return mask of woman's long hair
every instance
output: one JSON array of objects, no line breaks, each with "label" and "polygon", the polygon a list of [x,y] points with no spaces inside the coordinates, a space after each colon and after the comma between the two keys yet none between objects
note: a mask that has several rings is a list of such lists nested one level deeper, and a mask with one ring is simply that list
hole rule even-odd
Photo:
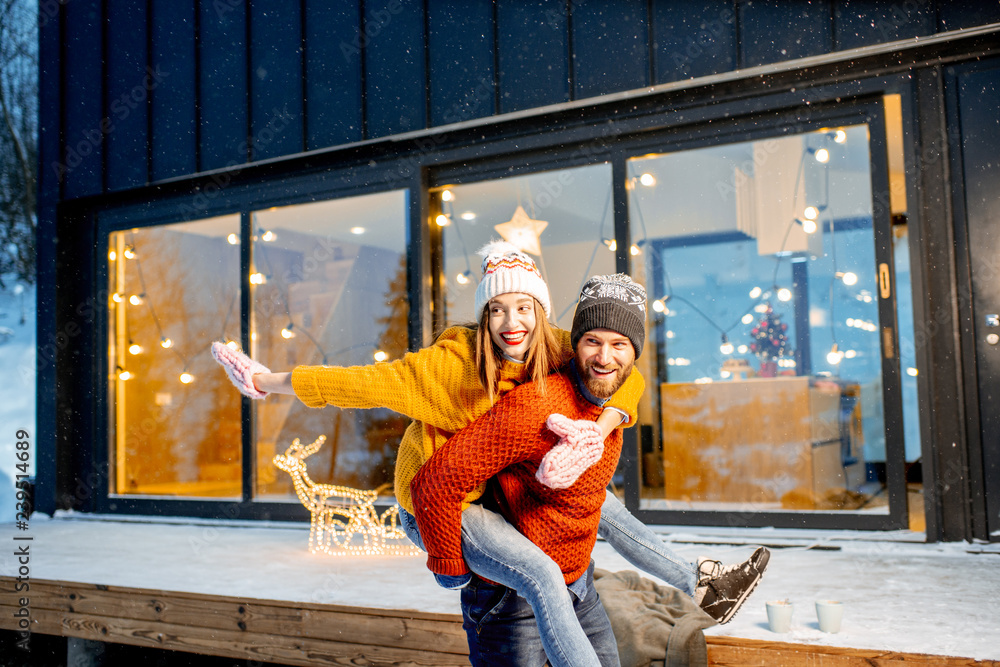
[{"label": "woman's long hair", "polygon": [[[561,366],[565,361],[560,340],[554,329],[547,319],[541,304],[533,298],[535,325],[532,338],[525,360],[529,380],[536,383],[539,388],[540,393],[544,394],[546,376]],[[476,339],[476,366],[479,379],[489,398],[491,405],[495,400],[500,379],[503,360],[502,352],[493,341],[490,333],[488,320],[489,302],[480,315]]]}]

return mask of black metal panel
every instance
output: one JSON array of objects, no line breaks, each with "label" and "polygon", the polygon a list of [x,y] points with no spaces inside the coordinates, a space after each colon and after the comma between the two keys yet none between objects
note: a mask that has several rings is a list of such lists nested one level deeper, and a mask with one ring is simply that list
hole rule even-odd
[{"label": "black metal panel", "polygon": [[304,150],[303,115],[302,18],[300,3],[283,0],[259,0],[250,4],[250,147],[250,160],[258,160],[296,153]]},{"label": "black metal panel", "polygon": [[985,540],[994,532],[1000,533],[1000,388],[1000,344],[988,342],[989,335],[1000,336],[1000,324],[989,316],[1000,316],[1000,299],[996,287],[1000,274],[1000,201],[996,198],[1000,187],[1000,162],[996,159],[1000,148],[1000,63],[993,62],[994,68],[960,73],[954,80],[957,90],[957,119],[962,129],[960,152],[961,166],[955,171],[962,176],[962,183],[956,182],[955,208],[956,236],[967,235],[967,243],[959,243],[960,249],[968,248],[968,272],[960,271],[961,279],[971,278],[971,301],[962,303],[962,307],[970,307],[968,320],[964,319],[964,345],[968,346],[975,367],[965,374],[970,413],[978,412],[978,430],[973,422],[969,424],[969,449],[967,477],[972,510],[973,536]]},{"label": "black metal panel", "polygon": [[648,4],[643,0],[574,0],[571,4],[570,24],[571,28],[572,52],[571,56],[574,100],[620,91],[640,88],[650,83],[650,57]]},{"label": "black metal panel", "polygon": [[306,148],[313,149],[361,140],[363,136],[362,93],[362,63],[359,38],[360,10],[357,3],[330,3],[323,0],[305,0],[304,8]]},{"label": "black metal panel", "polygon": [[905,4],[888,0],[838,0],[834,7],[834,50],[845,50],[868,45],[934,34],[936,30],[936,9],[932,0],[911,0]]},{"label": "black metal panel", "polygon": [[199,169],[204,171],[245,163],[248,157],[247,15],[245,3],[225,2],[221,3],[201,1],[199,5],[198,72],[199,126]]},{"label": "black metal panel", "polygon": [[793,5],[784,0],[752,0],[738,3],[738,18],[740,29],[740,67],[749,67],[791,60],[830,52],[832,48],[832,22],[830,0],[816,0],[810,3],[797,2]]},{"label": "black metal panel", "polygon": [[147,67],[147,14],[145,5],[125,0],[107,0],[107,27],[105,104],[111,125],[106,140],[107,189],[114,190],[137,186],[148,182],[148,110],[149,84],[152,78]]},{"label": "black metal panel", "polygon": [[364,11],[361,40],[364,57],[365,138],[379,137],[397,133],[421,129],[427,127],[428,109],[425,12],[423,3],[402,3],[397,0],[373,0],[364,2]]},{"label": "black metal panel", "polygon": [[39,8],[39,168],[37,192],[36,260],[37,264],[35,385],[36,391],[36,424],[33,433],[36,463],[35,509],[51,515],[56,508],[57,474],[72,474],[66,463],[57,459],[55,420],[57,412],[55,399],[56,371],[54,357],[47,357],[42,349],[56,333],[56,301],[57,204],[59,200],[61,178],[57,168],[61,161],[60,140],[61,81],[60,56],[62,6],[57,4],[45,9]]},{"label": "black metal panel", "polygon": [[70,198],[100,193],[103,188],[103,169],[104,141],[108,128],[101,125],[104,118],[102,78],[102,43],[103,17],[101,0],[84,0],[67,4],[64,10],[63,34],[63,96],[62,100],[63,136],[62,156],[58,158],[57,169],[64,180],[64,196]]},{"label": "black metal panel", "polygon": [[515,0],[497,0],[497,49],[499,97],[499,112],[503,113],[564,102],[570,99],[569,77],[568,22],[566,5],[545,0],[526,2]]},{"label": "black metal panel", "polygon": [[197,170],[196,64],[195,43],[196,18],[194,0],[152,0],[150,4],[150,63],[152,70],[149,83],[151,102],[151,180],[158,180],[192,173]]},{"label": "black metal panel", "polygon": [[495,24],[492,0],[440,0],[429,4],[427,19],[431,125],[447,124],[496,114]]},{"label": "black metal panel", "polygon": [[955,2],[951,0],[937,0],[938,32],[943,32],[1000,22],[1000,3],[994,2]]},{"label": "black metal panel", "polygon": [[733,3],[722,0],[703,0],[699,2],[685,2],[681,3],[653,2],[652,7],[652,37],[654,45],[654,83],[657,84],[729,71],[737,69],[737,21]]},{"label": "black metal panel", "polygon": [[960,482],[965,470],[965,448],[956,445],[967,441],[965,423],[966,406],[962,384],[958,305],[954,297],[958,292],[955,243],[948,172],[949,146],[941,69],[929,68],[916,73],[916,114],[919,119],[919,143],[916,150],[918,162],[916,172],[917,185],[914,204],[908,212],[911,241],[911,280],[915,292],[923,298],[913,298],[916,360],[921,373],[918,388],[924,487],[928,541],[967,539],[967,500]]}]

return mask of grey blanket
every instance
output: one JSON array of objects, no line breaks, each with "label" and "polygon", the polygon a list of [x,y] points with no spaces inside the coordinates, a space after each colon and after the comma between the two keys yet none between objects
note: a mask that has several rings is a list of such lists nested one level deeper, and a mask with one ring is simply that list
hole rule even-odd
[{"label": "grey blanket", "polygon": [[641,577],[634,571],[611,572],[597,568],[594,573],[595,586],[610,619],[618,645],[622,667],[707,667],[707,647],[702,630],[716,624],[715,620],[699,608],[691,598],[677,589],[659,584]]}]

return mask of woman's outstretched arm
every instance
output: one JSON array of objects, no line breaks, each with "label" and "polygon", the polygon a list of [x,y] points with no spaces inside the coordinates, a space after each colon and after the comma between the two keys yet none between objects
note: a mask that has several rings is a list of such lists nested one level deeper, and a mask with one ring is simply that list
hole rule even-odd
[{"label": "woman's outstretched arm", "polygon": [[252,379],[254,386],[258,391],[272,393],[294,395],[294,391],[291,379],[292,375],[289,371],[282,373],[261,373],[253,375]]}]

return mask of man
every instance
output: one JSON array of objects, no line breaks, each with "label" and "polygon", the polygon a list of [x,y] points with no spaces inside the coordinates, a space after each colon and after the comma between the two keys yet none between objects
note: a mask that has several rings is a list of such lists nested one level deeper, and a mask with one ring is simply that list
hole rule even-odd
[{"label": "man", "polygon": [[[461,546],[462,499],[479,484],[494,477],[489,498],[510,523],[546,553],[557,564],[574,599],[575,612],[602,664],[618,665],[616,641],[593,586],[591,554],[596,538],[607,487],[617,466],[622,444],[621,430],[613,432],[603,444],[579,436],[574,447],[552,447],[576,427],[579,433],[602,412],[602,405],[628,377],[643,346],[645,321],[645,290],[626,276],[595,276],[584,286],[570,333],[576,355],[569,365],[549,378],[544,395],[531,383],[511,390],[492,410],[452,438],[421,469],[410,486],[418,525],[428,557],[428,567],[437,574],[458,577],[468,573]],[[531,608],[511,590],[476,578],[461,594],[472,664],[542,665],[546,662]],[[767,550],[759,549],[740,577],[738,599],[729,600],[734,611],[754,587],[767,561]],[[567,484],[551,484],[567,468],[572,470]],[[583,471],[566,457],[594,462]],[[726,592],[711,589],[701,594],[726,598]]]}]

